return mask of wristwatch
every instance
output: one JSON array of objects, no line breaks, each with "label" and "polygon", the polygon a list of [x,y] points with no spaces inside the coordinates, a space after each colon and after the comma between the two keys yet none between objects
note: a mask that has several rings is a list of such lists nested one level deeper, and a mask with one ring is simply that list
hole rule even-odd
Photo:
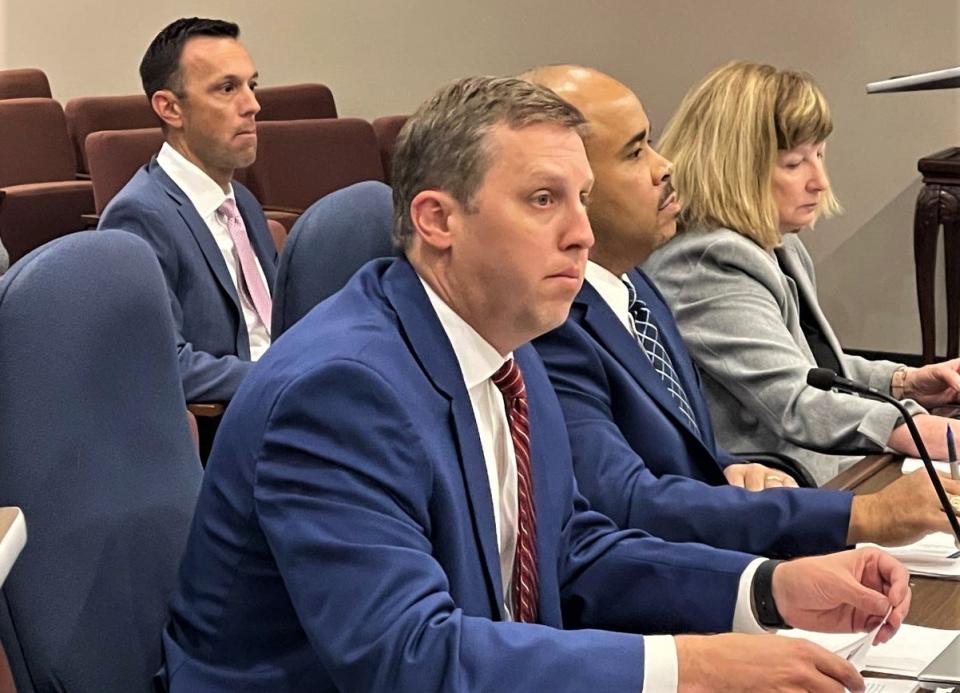
[{"label": "wristwatch", "polygon": [[753,579],[751,596],[753,609],[759,624],[768,629],[788,629],[792,628],[784,620],[778,609],[773,596],[772,585],[773,572],[782,560],[766,560],[758,566]]}]

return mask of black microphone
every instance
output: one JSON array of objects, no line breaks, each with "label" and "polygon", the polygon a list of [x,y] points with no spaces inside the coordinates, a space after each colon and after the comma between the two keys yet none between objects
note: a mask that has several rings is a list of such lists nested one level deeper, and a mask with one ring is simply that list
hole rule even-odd
[{"label": "black microphone", "polygon": [[815,388],[823,390],[835,389],[842,392],[858,394],[867,398],[886,402],[897,408],[906,424],[919,453],[925,469],[934,487],[942,507],[946,513],[955,537],[958,547],[960,547],[960,523],[951,506],[941,480],[934,468],[933,464],[912,416],[900,401],[885,393],[837,375],[834,371],[826,368],[813,368],[808,371],[807,384]]}]

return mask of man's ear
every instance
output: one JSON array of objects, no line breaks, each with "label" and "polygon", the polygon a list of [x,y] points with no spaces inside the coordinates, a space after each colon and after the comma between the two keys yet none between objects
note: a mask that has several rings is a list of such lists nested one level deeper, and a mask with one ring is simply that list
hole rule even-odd
[{"label": "man's ear", "polygon": [[424,190],[417,194],[411,202],[410,209],[411,220],[415,233],[424,244],[437,250],[445,250],[451,247],[455,235],[460,226],[460,218],[463,213],[463,207],[448,193],[436,190]]},{"label": "man's ear", "polygon": [[179,99],[173,91],[165,89],[155,91],[151,98],[151,105],[154,111],[163,122],[169,127],[175,129],[180,129],[182,126],[182,106]]}]

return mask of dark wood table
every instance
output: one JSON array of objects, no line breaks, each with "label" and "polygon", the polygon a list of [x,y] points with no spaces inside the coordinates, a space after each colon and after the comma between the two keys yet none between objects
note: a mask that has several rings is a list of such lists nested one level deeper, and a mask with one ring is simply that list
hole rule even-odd
[{"label": "dark wood table", "polygon": [[[911,609],[905,621],[910,624],[947,629],[960,629],[960,581],[956,581],[921,577],[911,577],[912,595]],[[902,458],[894,455],[874,455],[865,458],[837,476],[824,486],[828,488],[853,490],[855,494],[873,492],[879,490],[899,477]]]}]

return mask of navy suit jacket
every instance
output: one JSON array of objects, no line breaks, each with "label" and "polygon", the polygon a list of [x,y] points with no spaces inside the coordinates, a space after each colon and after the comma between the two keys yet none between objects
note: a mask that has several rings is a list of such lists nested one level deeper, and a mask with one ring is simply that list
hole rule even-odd
[{"label": "navy suit jacket", "polygon": [[[166,280],[176,325],[180,372],[187,401],[225,402],[230,400],[251,366],[248,335],[236,290],[215,239],[187,196],[154,160],[144,166],[110,202],[101,217],[99,228],[123,229],[144,238],[157,254]],[[269,287],[275,280],[277,255],[262,209],[254,197],[245,187],[234,181],[233,186],[238,208]]]},{"label": "navy suit jacket", "polygon": [[224,416],[206,472],[163,642],[171,691],[398,691],[565,690],[640,691],[643,674],[643,638],[631,633],[717,632],[730,629],[740,575],[752,557],[695,544],[670,544],[637,531],[621,532],[605,516],[591,511],[576,490],[563,416],[541,361],[529,344],[515,351],[528,390],[538,552],[540,625],[505,622],[493,508],[479,434],[456,356],[412,266],[404,258],[373,260],[356,273],[344,289],[322,303],[278,339],[243,384]]},{"label": "navy suit jacket", "polygon": [[566,418],[578,486],[594,508],[608,515],[622,528],[640,528],[671,541],[697,541],[720,547],[771,555],[792,555],[829,552],[845,547],[852,497],[850,493],[817,489],[772,489],[757,493],[728,485],[722,467],[738,460],[717,446],[698,376],[667,305],[648,277],[638,270],[629,274],[639,297],[646,302],[658,326],[660,338],[669,353],[695,415],[700,434],[688,423],[638,344],[595,289],[585,282],[564,325],[533,342],[546,365]]}]

